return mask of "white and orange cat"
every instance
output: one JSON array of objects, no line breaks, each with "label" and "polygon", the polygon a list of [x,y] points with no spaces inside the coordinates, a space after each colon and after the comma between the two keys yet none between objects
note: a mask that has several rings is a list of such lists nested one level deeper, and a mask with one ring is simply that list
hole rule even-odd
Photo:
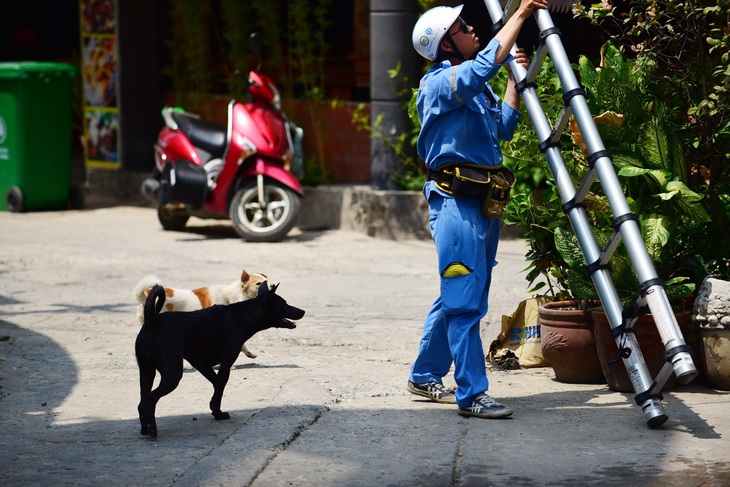
[{"label": "white and orange cat", "polygon": [[[255,298],[258,294],[260,284],[267,280],[267,276],[260,273],[250,274],[244,269],[240,279],[228,285],[217,285],[189,290],[165,287],[166,300],[162,311],[193,311],[209,307],[213,305],[225,305]],[[150,274],[142,278],[134,288],[133,294],[136,300],[140,303],[137,310],[137,316],[140,322],[144,324],[144,303],[154,285],[159,285],[164,287],[160,278],[154,275]],[[252,359],[257,355],[249,351],[244,342],[241,351]]]}]

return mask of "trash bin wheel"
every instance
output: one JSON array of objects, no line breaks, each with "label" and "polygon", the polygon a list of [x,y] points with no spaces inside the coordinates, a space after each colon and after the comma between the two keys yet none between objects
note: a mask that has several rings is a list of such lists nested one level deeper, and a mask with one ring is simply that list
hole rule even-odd
[{"label": "trash bin wheel", "polygon": [[14,212],[21,212],[23,208],[24,204],[24,197],[19,187],[13,186],[8,191],[6,195],[6,200],[7,206],[9,211]]},{"label": "trash bin wheel", "polygon": [[82,209],[84,206],[85,196],[83,188],[80,184],[76,183],[72,183],[69,192],[69,202],[70,208],[75,210]]}]

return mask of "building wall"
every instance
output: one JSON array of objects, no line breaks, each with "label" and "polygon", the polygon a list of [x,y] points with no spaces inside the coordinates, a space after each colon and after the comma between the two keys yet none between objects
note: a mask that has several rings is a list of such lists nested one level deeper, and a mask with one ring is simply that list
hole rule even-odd
[{"label": "building wall", "polygon": [[[325,145],[325,164],[335,183],[366,183],[370,181],[370,140],[367,131],[358,131],[349,119],[355,101],[369,102],[370,98],[370,0],[339,0],[334,4],[340,17],[332,19],[332,40],[327,68],[329,93],[344,103],[338,108],[326,108],[322,113],[323,138]],[[122,131],[122,138],[132,133],[133,139],[125,141],[130,149],[121,166],[122,171],[145,172],[151,170],[153,162],[151,144],[163,122],[159,114],[163,99],[152,93],[141,94],[146,90],[164,90],[167,83],[134,83],[135,71],[162,79],[161,69],[166,59],[150,58],[161,56],[163,39],[160,26],[165,20],[144,21],[135,13],[135,9],[144,10],[150,6],[138,0],[130,0],[122,14],[121,23],[135,23],[127,32],[134,37],[123,40],[121,64],[126,65],[129,82],[128,95],[122,94],[122,115],[128,129]],[[60,0],[54,1],[29,0],[22,2],[5,2],[0,20],[0,61],[24,60],[77,62],[79,58],[79,0]],[[562,28],[564,43],[572,61],[581,53],[589,53],[594,59],[601,42],[600,35],[591,35],[590,28],[575,21],[567,14],[553,16],[557,26]],[[482,0],[465,0],[464,12],[484,39],[489,37],[489,21]],[[306,110],[297,104],[292,115],[305,129],[305,150],[312,156],[315,145],[316,123],[306,117]],[[527,27],[519,42],[526,47],[532,46],[537,33]],[[153,0],[156,14],[163,18],[169,7],[169,0]],[[74,142],[77,156],[82,146],[78,132],[79,120]],[[141,116],[140,106],[150,108]],[[145,49],[145,42],[158,45]]]}]

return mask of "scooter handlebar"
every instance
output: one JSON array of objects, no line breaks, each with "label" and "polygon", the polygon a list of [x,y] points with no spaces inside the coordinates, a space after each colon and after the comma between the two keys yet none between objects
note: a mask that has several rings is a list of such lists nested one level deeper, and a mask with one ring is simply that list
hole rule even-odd
[{"label": "scooter handlebar", "polygon": [[166,126],[172,130],[178,130],[179,128],[177,124],[174,120],[172,116],[173,111],[173,107],[166,106],[162,109],[161,113]]},{"label": "scooter handlebar", "polygon": [[173,130],[178,130],[179,128],[173,116],[174,112],[175,113],[183,115],[187,117],[200,119],[199,115],[189,112],[185,111],[182,107],[177,106],[177,107],[166,106],[162,109],[161,114],[167,127]]}]

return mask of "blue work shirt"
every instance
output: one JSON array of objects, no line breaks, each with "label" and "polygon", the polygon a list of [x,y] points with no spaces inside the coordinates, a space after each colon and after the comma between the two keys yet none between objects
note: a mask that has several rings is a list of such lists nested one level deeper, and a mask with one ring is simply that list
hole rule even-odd
[{"label": "blue work shirt", "polygon": [[[493,38],[484,49],[479,52],[474,60],[468,60],[454,67],[448,60],[434,64],[422,78],[417,97],[417,112],[422,124],[417,146],[418,152],[428,168],[435,169],[446,163],[469,163],[487,166],[496,166],[502,163],[502,153],[499,140],[511,140],[521,115],[518,110],[501,101],[494,93],[488,83],[504,63],[495,65],[496,52],[500,42]],[[510,55],[505,63],[515,59]]]}]

